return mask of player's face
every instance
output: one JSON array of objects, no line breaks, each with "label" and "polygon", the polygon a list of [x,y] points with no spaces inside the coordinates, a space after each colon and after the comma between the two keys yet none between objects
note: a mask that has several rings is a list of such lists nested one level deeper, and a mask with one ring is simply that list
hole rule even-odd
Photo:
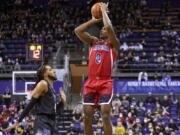
[{"label": "player's face", "polygon": [[104,39],[107,38],[107,31],[106,27],[103,27],[100,32],[100,38]]},{"label": "player's face", "polygon": [[55,72],[50,66],[46,66],[46,73],[49,78],[49,79],[56,80],[57,80],[57,76]]}]

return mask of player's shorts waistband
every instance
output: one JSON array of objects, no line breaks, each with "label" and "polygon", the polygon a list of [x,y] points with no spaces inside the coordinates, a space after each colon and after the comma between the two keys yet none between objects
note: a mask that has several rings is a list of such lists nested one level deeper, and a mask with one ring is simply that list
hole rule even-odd
[{"label": "player's shorts waistband", "polygon": [[88,79],[93,80],[106,80],[111,79],[111,76],[89,76]]}]

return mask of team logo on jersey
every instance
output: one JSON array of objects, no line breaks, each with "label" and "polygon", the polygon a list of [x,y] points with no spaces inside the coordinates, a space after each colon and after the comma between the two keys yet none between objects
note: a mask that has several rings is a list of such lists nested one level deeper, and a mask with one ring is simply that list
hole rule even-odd
[{"label": "team logo on jersey", "polygon": [[92,48],[93,51],[100,50],[109,51],[109,47],[105,45],[97,45]]},{"label": "team logo on jersey", "polygon": [[96,64],[100,64],[101,62],[101,53],[97,53],[96,56]]}]

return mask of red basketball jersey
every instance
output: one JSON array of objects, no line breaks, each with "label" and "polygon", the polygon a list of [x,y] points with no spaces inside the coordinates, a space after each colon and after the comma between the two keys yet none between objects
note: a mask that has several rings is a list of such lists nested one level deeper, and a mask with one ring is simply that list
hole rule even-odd
[{"label": "red basketball jersey", "polygon": [[103,41],[96,41],[92,43],[92,45],[89,50],[89,57],[88,74],[88,78],[90,79],[97,78],[111,78],[113,63],[116,58],[116,53],[112,48],[112,47],[111,43],[106,43]]}]

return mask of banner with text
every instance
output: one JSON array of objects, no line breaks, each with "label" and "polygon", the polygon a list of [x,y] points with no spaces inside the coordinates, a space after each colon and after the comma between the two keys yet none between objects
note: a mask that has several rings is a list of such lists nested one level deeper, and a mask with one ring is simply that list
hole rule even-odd
[{"label": "banner with text", "polygon": [[149,92],[156,94],[163,94],[172,92],[175,93],[180,93],[180,81],[171,81],[167,82],[157,81],[145,81],[141,82],[137,81],[126,81],[118,80],[114,80],[114,93],[127,94],[125,93],[134,94],[147,94]]}]

